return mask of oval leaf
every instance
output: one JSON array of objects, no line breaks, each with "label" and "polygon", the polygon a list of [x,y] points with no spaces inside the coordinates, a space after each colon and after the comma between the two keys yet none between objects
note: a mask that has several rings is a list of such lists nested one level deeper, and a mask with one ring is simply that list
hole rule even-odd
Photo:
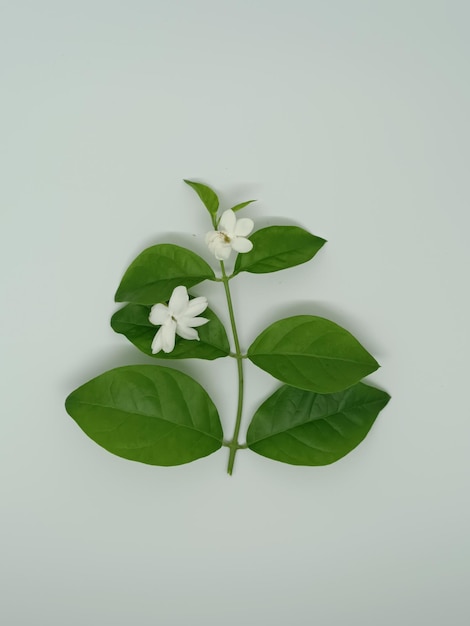
[{"label": "oval leaf", "polygon": [[152,365],[138,365],[122,367],[108,371],[75,390],[66,400],[66,410],[88,436],[109,452],[128,459],[154,465],[170,466],[187,463],[215,452],[222,446],[222,430],[217,410],[207,393],[196,381],[179,371]]},{"label": "oval leaf", "polygon": [[315,316],[301,315],[280,320],[274,323],[262,332],[249,348],[248,356],[252,362],[281,381],[298,388],[323,393],[332,393],[348,388],[379,367],[376,361],[349,332],[331,321]]},{"label": "oval leaf", "polygon": [[332,394],[318,394],[284,385],[262,404],[256,412],[247,433],[247,444],[250,449],[266,457],[289,464],[314,466],[330,464],[343,457],[356,447],[366,436],[380,411],[384,408],[391,397],[383,391],[360,383],[344,391]]},{"label": "oval leaf", "polygon": [[194,189],[205,206],[211,215],[211,216],[215,217],[217,213],[219,205],[219,201],[218,197],[214,191],[209,187],[203,184],[194,181],[184,180],[184,182]]},{"label": "oval leaf", "polygon": [[180,285],[184,285],[188,288],[201,282],[206,279],[214,280],[215,276],[211,268],[203,259],[193,252],[185,248],[171,244],[159,244],[146,249],[134,260],[125,273],[114,298],[118,302],[130,302],[152,305],[156,303],[168,301],[174,288]]},{"label": "oval leaf", "polygon": [[264,273],[273,272],[295,266],[308,261],[317,253],[327,240],[315,236],[298,226],[271,226],[254,232],[249,238],[253,245],[252,251],[237,256],[234,268],[234,274],[244,271],[255,273]]},{"label": "oval leaf", "polygon": [[116,312],[111,319],[111,326],[116,332],[124,335],[139,349],[146,354],[158,358],[169,359],[198,358],[211,360],[227,356],[230,352],[230,347],[225,329],[220,321],[213,311],[206,309],[201,315],[210,321],[197,329],[200,340],[185,340],[177,335],[175,346],[172,352],[167,354],[162,351],[154,355],[151,351],[151,344],[159,327],[150,323],[149,318],[151,306],[130,303]]},{"label": "oval leaf", "polygon": [[340,459],[360,444],[371,428],[377,416],[390,399],[388,393],[361,383],[346,390],[330,394],[320,394],[284,385],[262,404],[256,412],[248,429],[247,438],[248,447],[255,452],[274,460],[293,465],[327,465]]}]

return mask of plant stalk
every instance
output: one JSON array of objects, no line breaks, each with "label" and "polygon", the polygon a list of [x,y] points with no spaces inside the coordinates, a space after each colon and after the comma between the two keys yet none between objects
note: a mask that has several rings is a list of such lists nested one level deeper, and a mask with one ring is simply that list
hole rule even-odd
[{"label": "plant stalk", "polygon": [[244,385],[243,372],[243,356],[240,347],[233,306],[229,284],[229,278],[226,273],[223,261],[220,261],[222,276],[227,302],[235,348],[235,352],[234,356],[237,360],[238,382],[238,400],[236,418],[234,432],[232,439],[228,444],[230,450],[227,471],[228,475],[232,475],[236,452],[242,447],[238,443],[238,438],[241,424],[243,404]]}]

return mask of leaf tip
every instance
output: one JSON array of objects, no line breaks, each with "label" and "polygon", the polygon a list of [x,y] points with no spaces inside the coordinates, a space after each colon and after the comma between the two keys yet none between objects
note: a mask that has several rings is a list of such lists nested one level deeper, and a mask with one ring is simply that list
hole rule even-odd
[{"label": "leaf tip", "polygon": [[114,296],[114,302],[119,303],[124,301],[124,300],[121,293],[120,292],[120,288],[118,288]]},{"label": "leaf tip", "polygon": [[73,417],[71,407],[72,401],[73,403],[73,396],[75,392],[71,392],[66,398],[64,402],[64,406],[67,413],[70,417]]},{"label": "leaf tip", "polygon": [[116,321],[118,314],[122,309],[118,309],[120,310],[114,312],[111,317],[110,320],[110,325],[114,332],[118,333],[120,331],[116,330]]}]

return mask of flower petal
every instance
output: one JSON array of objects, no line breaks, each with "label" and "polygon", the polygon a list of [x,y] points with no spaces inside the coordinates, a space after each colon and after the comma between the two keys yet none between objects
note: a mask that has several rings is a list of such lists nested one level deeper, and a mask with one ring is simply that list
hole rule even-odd
[{"label": "flower petal", "polygon": [[224,244],[224,238],[223,234],[213,230],[213,233],[208,233],[206,237],[206,242],[211,253],[217,256],[216,252],[219,246]]},{"label": "flower petal", "polygon": [[183,338],[189,340],[199,340],[199,336],[197,332],[197,331],[190,327],[180,323],[178,323],[176,329],[177,334]]},{"label": "flower petal", "polygon": [[161,326],[162,338],[162,348],[165,353],[170,353],[174,349],[175,343],[175,336],[176,328],[177,324],[175,320],[171,319]]},{"label": "flower petal", "polygon": [[190,327],[197,327],[202,325],[210,321],[209,319],[200,317],[192,317],[188,318],[184,317],[179,319],[177,324]]},{"label": "flower petal", "polygon": [[164,324],[170,314],[167,306],[163,304],[159,303],[152,306],[149,316],[149,320],[152,324],[156,325],[160,325]]},{"label": "flower petal", "polygon": [[216,239],[220,237],[220,233],[217,231],[210,231],[206,233],[205,237],[205,241],[206,245],[210,246],[214,241]]},{"label": "flower petal", "polygon": [[234,234],[237,220],[234,212],[230,208],[223,213],[221,217],[218,225],[219,231],[222,231],[226,233],[230,236]]},{"label": "flower petal", "polygon": [[241,236],[245,237],[250,234],[254,227],[254,221],[249,218],[242,218],[237,221],[234,233],[237,236]]},{"label": "flower petal", "polygon": [[155,354],[161,351],[162,347],[162,328],[160,328],[156,334],[152,342],[151,347],[152,354]]},{"label": "flower petal", "polygon": [[184,314],[186,316],[195,316],[203,312],[207,308],[208,304],[207,298],[201,296],[190,300],[187,308]]},{"label": "flower petal", "polygon": [[214,253],[217,260],[219,260],[224,261],[229,259],[232,249],[232,245],[229,243],[221,242],[223,243],[218,243],[213,252]]},{"label": "flower petal", "polygon": [[241,253],[245,253],[251,251],[253,247],[253,245],[251,241],[243,237],[236,237],[231,243],[232,248],[237,252]]},{"label": "flower petal", "polygon": [[169,311],[173,316],[177,316],[185,312],[188,304],[189,300],[187,289],[185,286],[178,286],[173,290],[168,306]]}]

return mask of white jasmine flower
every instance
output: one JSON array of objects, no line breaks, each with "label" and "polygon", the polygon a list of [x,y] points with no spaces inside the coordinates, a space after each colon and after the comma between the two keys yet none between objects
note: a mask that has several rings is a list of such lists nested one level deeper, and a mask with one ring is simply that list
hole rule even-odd
[{"label": "white jasmine flower", "polygon": [[232,249],[240,253],[244,253],[248,252],[253,248],[253,244],[246,237],[252,232],[255,223],[249,218],[236,219],[234,211],[230,209],[224,212],[221,217],[219,222],[217,231],[208,232],[205,239],[210,251],[215,255],[216,259],[224,261],[228,259],[231,253]]},{"label": "white jasmine flower", "polygon": [[199,340],[199,336],[195,328],[208,322],[208,319],[196,316],[207,308],[208,304],[206,297],[197,297],[190,300],[187,290],[185,286],[178,286],[173,291],[170,299],[168,305],[159,303],[152,306],[149,316],[149,321],[155,325],[160,325],[160,328],[156,334],[151,345],[152,354],[155,354],[162,350],[166,353],[170,353],[174,348],[176,334],[185,339],[192,340]]}]

